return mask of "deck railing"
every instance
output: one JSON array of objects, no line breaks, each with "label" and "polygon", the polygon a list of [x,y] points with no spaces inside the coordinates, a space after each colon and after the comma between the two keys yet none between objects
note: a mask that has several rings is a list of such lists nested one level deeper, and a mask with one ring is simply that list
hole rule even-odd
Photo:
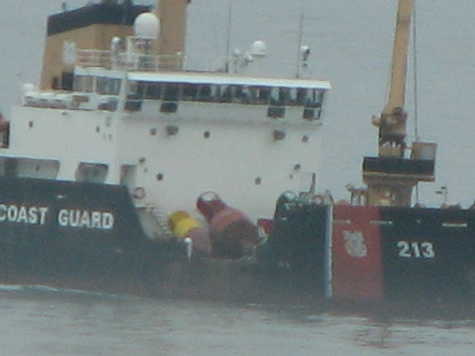
[{"label": "deck railing", "polygon": [[182,54],[170,55],[152,55],[130,52],[126,52],[114,53],[109,50],[77,50],[76,65],[82,67],[98,67],[115,70],[139,71],[154,72],[161,70],[170,70],[182,68],[184,61],[184,57]]}]

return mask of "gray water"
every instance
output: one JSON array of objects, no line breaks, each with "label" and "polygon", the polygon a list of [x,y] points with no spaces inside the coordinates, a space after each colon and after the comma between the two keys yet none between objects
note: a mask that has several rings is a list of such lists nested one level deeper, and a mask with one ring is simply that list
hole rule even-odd
[{"label": "gray water", "polygon": [[364,316],[323,313],[301,306],[237,305],[189,301],[154,300],[120,295],[81,292],[76,290],[59,290],[43,287],[22,287],[0,286],[0,309],[3,315],[0,321],[0,354],[22,356],[89,355],[154,355],[167,356],[248,355],[296,356],[319,355],[426,355],[435,356],[439,355],[466,356],[473,354],[475,339],[475,322],[463,320],[453,321],[429,320],[424,321],[416,320],[378,321]]},{"label": "gray water", "polygon": [[[474,324],[470,321],[436,321],[396,320],[382,323],[363,316],[330,314],[297,306],[280,308],[264,305],[231,305],[190,301],[154,300],[133,297],[97,294],[41,288],[2,286],[0,290],[0,355],[325,355],[472,355],[475,341]],[[370,126],[370,116],[381,112],[385,99],[396,1],[390,0],[306,0],[302,2],[305,14],[303,39],[314,50],[310,62],[312,76],[330,80],[334,86],[325,115],[323,163],[319,178],[320,189],[330,189],[337,199],[345,197],[344,185],[348,183],[361,184],[360,169],[362,156],[374,154],[376,150],[376,130]],[[430,204],[440,204],[440,198],[433,193],[441,185],[448,185],[450,202],[470,205],[475,197],[475,171],[471,163],[474,150],[473,137],[475,122],[472,117],[473,81],[475,74],[475,1],[417,0],[418,36],[419,130],[424,138],[438,142],[437,184],[424,186],[421,196]],[[10,106],[18,101],[21,83],[38,82],[47,14],[60,10],[61,0],[2,0],[0,15],[1,109],[8,118]],[[246,49],[255,39],[266,39],[270,57],[267,69],[268,74],[294,75],[298,24],[301,8],[300,1],[268,0],[240,0],[233,2],[232,48]],[[187,51],[193,66],[203,67],[225,55],[227,0],[192,0]],[[414,123],[412,79],[408,86],[408,110]],[[71,7],[87,2],[68,0]]]}]

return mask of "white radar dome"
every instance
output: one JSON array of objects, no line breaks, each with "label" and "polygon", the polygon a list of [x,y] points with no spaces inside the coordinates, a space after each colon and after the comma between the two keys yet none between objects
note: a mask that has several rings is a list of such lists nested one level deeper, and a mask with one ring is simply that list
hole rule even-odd
[{"label": "white radar dome", "polygon": [[159,21],[156,15],[153,13],[147,12],[149,13],[143,13],[138,16],[135,20],[134,25],[134,32],[137,37],[153,39],[157,39],[159,35]]},{"label": "white radar dome", "polygon": [[267,55],[267,46],[265,42],[261,40],[256,40],[251,46],[250,51],[251,55],[259,57],[263,57]]}]

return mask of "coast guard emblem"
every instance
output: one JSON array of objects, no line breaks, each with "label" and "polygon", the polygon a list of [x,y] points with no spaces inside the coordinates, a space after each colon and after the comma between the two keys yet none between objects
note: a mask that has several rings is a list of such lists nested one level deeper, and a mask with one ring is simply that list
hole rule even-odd
[{"label": "coast guard emblem", "polygon": [[362,232],[358,231],[343,231],[343,235],[345,242],[345,248],[348,254],[353,257],[358,258],[362,258],[367,256],[367,248]]}]

